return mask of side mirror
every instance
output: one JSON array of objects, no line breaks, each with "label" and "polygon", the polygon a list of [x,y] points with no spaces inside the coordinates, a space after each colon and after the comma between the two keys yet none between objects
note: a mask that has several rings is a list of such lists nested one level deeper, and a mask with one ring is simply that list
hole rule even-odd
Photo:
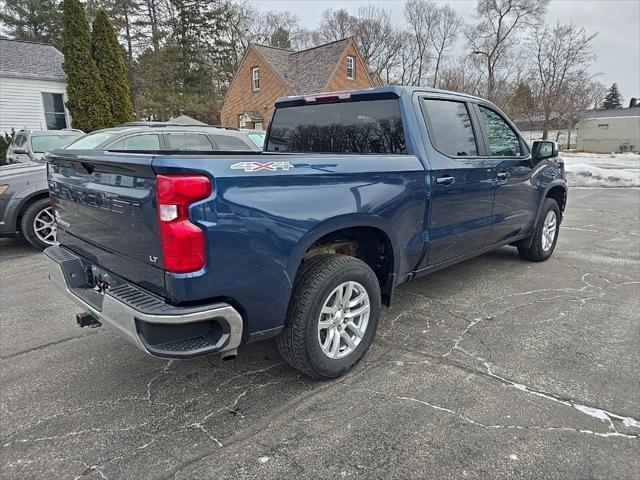
[{"label": "side mirror", "polygon": [[549,158],[554,158],[558,156],[558,149],[556,141],[549,141],[543,140],[541,141],[534,141],[532,145],[532,157],[536,163]]},{"label": "side mirror", "polygon": [[19,148],[20,149],[14,149],[13,152],[15,154],[26,154],[28,153],[27,150]]}]

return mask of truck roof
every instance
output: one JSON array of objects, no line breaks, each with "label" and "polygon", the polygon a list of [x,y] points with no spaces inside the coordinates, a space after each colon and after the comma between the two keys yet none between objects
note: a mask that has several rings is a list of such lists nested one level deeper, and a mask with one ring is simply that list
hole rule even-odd
[{"label": "truck roof", "polygon": [[384,86],[364,89],[330,92],[324,92],[313,94],[300,95],[281,97],[275,101],[275,106],[280,107],[304,104],[314,102],[322,98],[334,98],[338,100],[356,97],[361,100],[368,98],[398,98],[403,95],[410,95],[415,92],[434,93],[442,94],[487,102],[485,99],[467,94],[428,87],[412,86]]}]

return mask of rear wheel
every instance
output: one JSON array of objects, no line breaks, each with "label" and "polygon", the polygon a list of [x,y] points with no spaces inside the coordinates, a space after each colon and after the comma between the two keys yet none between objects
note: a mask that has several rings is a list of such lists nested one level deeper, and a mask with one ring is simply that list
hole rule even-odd
[{"label": "rear wheel", "polygon": [[552,254],[558,239],[560,212],[557,202],[550,198],[546,198],[543,204],[541,213],[533,233],[529,247],[518,246],[518,252],[521,258],[533,261],[539,262],[547,260]]},{"label": "rear wheel", "polygon": [[333,378],[345,374],[361,359],[371,344],[377,328],[380,312],[381,297],[379,283],[374,273],[366,263],[353,257],[331,254],[314,256],[303,264],[295,282],[285,327],[277,341],[281,354],[290,365],[313,378]]},{"label": "rear wheel", "polygon": [[34,246],[40,249],[56,244],[57,240],[57,234],[53,211],[50,202],[49,198],[44,198],[35,201],[28,205],[22,216],[21,225],[21,231],[24,237]]}]

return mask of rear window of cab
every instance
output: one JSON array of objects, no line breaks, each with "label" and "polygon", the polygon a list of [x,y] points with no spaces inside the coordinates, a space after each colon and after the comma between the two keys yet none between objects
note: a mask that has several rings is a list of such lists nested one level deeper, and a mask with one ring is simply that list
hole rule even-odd
[{"label": "rear window of cab", "polygon": [[406,154],[405,138],[398,99],[382,99],[356,102],[341,102],[282,107],[275,110],[270,128],[270,132],[265,150],[272,152],[321,153],[351,153]]}]

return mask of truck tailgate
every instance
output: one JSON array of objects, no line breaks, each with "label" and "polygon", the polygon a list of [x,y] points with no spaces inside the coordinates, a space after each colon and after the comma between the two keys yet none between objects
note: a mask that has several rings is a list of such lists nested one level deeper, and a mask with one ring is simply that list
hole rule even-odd
[{"label": "truck tailgate", "polygon": [[157,216],[155,205],[155,175],[151,166],[152,155],[142,154],[104,154],[93,151],[69,151],[57,150],[49,156],[49,187],[54,203],[60,243],[105,269],[116,272],[121,276],[160,295],[164,295],[164,276]]}]

